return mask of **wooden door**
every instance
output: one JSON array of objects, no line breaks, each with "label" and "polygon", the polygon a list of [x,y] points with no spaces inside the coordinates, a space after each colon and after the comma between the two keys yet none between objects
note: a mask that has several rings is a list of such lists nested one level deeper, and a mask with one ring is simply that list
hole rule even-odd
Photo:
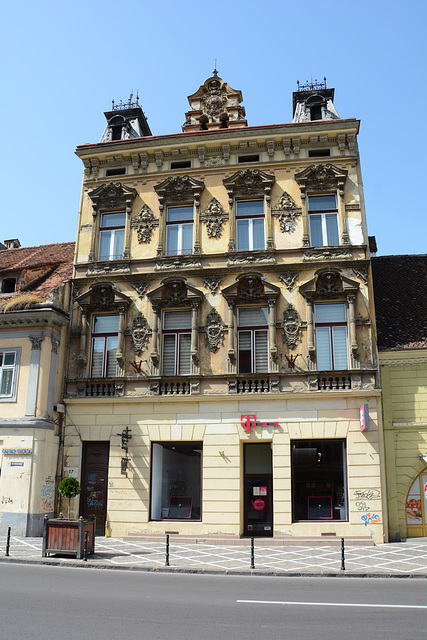
[{"label": "wooden door", "polygon": [[95,535],[104,535],[107,510],[108,468],[109,458],[109,442],[83,442],[82,467],[81,515],[85,518],[96,518]]}]

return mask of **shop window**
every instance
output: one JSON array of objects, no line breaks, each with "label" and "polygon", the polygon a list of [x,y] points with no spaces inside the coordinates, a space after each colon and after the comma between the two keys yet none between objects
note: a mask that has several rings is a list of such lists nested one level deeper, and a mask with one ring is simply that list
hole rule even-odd
[{"label": "shop window", "polygon": [[265,249],[265,235],[264,212],[264,204],[263,200],[253,200],[249,201],[237,201],[236,206],[237,245],[237,251],[244,251],[261,250]]},{"label": "shop window", "polygon": [[339,245],[338,217],[337,203],[335,194],[330,195],[314,196],[308,196],[308,206],[309,220],[310,238],[311,246],[335,246]]},{"label": "shop window", "polygon": [[151,469],[151,520],[167,519],[172,520],[201,520],[201,482],[202,472],[201,468],[202,452],[202,442],[166,442],[152,444]]},{"label": "shop window", "polygon": [[238,372],[242,374],[253,373],[268,373],[268,311],[267,307],[243,307],[238,310]]},{"label": "shop window", "polygon": [[92,338],[91,378],[116,377],[116,367],[117,363],[116,356],[118,343],[119,315],[101,315],[93,317]]},{"label": "shop window", "polygon": [[194,217],[193,206],[186,206],[182,207],[168,207],[166,221],[166,255],[172,255],[192,254],[193,241],[193,223]]},{"label": "shop window", "polygon": [[99,260],[110,260],[123,259],[126,215],[125,212],[119,212],[117,213],[104,213],[101,217],[101,222],[99,244]]},{"label": "shop window", "polygon": [[164,312],[163,317],[163,340],[162,363],[162,372],[164,376],[187,375],[191,373],[191,320],[192,314],[191,310],[177,310]]},{"label": "shop window", "polygon": [[0,398],[12,398],[14,394],[14,385],[16,373],[17,361],[17,352],[13,350],[0,350]]},{"label": "shop window", "polygon": [[292,467],[292,487],[293,521],[314,520],[326,521],[331,520],[347,520],[346,446],[344,440],[328,440],[291,441]]},{"label": "shop window", "polygon": [[330,303],[326,304],[315,304],[315,311],[316,348],[317,362],[317,368],[319,371],[342,370],[348,370],[348,364],[347,327],[346,316],[346,309],[344,303]]}]

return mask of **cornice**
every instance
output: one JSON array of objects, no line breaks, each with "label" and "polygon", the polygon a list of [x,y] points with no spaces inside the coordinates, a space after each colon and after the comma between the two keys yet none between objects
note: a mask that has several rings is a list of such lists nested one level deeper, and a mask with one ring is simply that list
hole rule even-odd
[{"label": "cornice", "polygon": [[70,316],[68,313],[58,308],[37,308],[39,309],[19,310],[0,314],[0,328],[16,326],[21,327],[27,325],[38,325],[62,327],[68,323]]},{"label": "cornice", "polygon": [[408,349],[385,352],[383,351],[379,351],[379,366],[394,366],[427,365],[427,348],[421,348],[419,349]]}]

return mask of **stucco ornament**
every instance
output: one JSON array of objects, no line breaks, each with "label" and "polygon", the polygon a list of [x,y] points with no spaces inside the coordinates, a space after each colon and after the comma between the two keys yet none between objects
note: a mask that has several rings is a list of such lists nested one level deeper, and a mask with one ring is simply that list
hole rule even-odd
[{"label": "stucco ornament", "polygon": [[159,220],[154,215],[148,204],[144,204],[139,213],[131,222],[131,227],[137,231],[138,242],[141,244],[144,243],[150,243],[152,238],[153,229],[159,226]]},{"label": "stucco ornament", "polygon": [[130,343],[131,347],[136,355],[141,355],[146,348],[149,336],[151,332],[150,328],[145,318],[141,312],[134,319],[132,325]]},{"label": "stucco ornament", "polygon": [[293,305],[289,304],[283,314],[283,335],[282,333],[283,340],[287,345],[289,349],[295,349],[301,338],[301,322],[297,311]]},{"label": "stucco ornament", "polygon": [[223,277],[219,276],[206,276],[203,280],[204,285],[208,288],[213,295],[215,295],[218,291],[218,290],[224,279]]},{"label": "stucco ornament", "polygon": [[289,291],[293,290],[294,287],[297,281],[299,276],[299,272],[294,272],[288,271],[290,272],[285,272],[281,274],[277,274],[280,281],[286,286]]},{"label": "stucco ornament", "polygon": [[216,198],[212,198],[209,204],[205,210],[201,215],[201,220],[206,223],[208,238],[220,238],[222,234],[224,222],[228,217],[222,206]]},{"label": "stucco ornament", "polygon": [[219,117],[225,109],[227,103],[227,99],[225,89],[221,87],[221,81],[214,79],[209,83],[207,94],[202,98],[201,105],[203,113],[210,117],[211,120]]},{"label": "stucco ornament", "polygon": [[284,233],[294,233],[296,226],[296,218],[302,215],[302,209],[298,207],[292,197],[286,192],[284,192],[277,203],[276,206],[272,211],[272,215],[278,218],[281,232]]},{"label": "stucco ornament", "polygon": [[222,344],[223,340],[223,336],[224,326],[221,317],[217,311],[213,309],[208,315],[206,319],[205,332],[205,340],[210,352],[216,352]]}]

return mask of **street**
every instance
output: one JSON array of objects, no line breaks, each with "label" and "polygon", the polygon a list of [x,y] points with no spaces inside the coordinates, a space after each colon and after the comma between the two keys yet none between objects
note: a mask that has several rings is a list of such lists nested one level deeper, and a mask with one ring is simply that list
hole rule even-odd
[{"label": "street", "polygon": [[208,640],[222,638],[236,640],[266,638],[286,640],[319,640],[397,638],[406,639],[424,636],[427,617],[427,585],[424,579],[289,578],[285,577],[225,576],[135,572],[128,571],[35,566],[5,563],[0,565],[0,593],[2,608],[0,627],[0,640],[21,640],[25,638],[52,640],[84,639],[103,640],[130,638],[157,640]]}]

